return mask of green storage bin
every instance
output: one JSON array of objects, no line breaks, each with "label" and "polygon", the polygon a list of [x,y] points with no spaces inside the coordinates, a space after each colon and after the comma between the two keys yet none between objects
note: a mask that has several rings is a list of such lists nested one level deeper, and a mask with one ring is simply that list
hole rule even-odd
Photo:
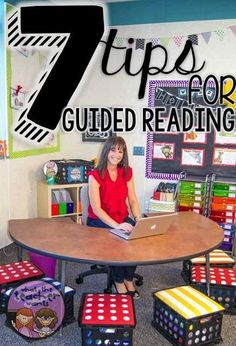
[{"label": "green storage bin", "polygon": [[198,189],[191,187],[187,188],[184,186],[185,187],[180,186],[179,193],[182,194],[200,195],[204,195],[205,191],[205,189]]},{"label": "green storage bin", "polygon": [[59,203],[59,215],[62,215],[67,214],[67,203]]},{"label": "green storage bin", "polygon": [[213,192],[213,196],[221,197],[225,197],[236,198],[236,190],[235,192],[224,190],[215,190],[214,188]]},{"label": "green storage bin", "polygon": [[184,188],[185,189],[203,189],[204,191],[205,187],[205,183],[201,182],[184,181],[183,181],[180,182],[180,187]]},{"label": "green storage bin", "polygon": [[236,183],[235,185],[231,184],[221,183],[214,183],[213,188],[215,190],[224,190],[229,191],[236,192]]}]

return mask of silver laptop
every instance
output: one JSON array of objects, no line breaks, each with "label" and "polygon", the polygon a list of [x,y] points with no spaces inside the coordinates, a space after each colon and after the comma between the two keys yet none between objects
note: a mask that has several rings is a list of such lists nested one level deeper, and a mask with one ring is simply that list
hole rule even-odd
[{"label": "silver laptop", "polygon": [[133,229],[131,232],[122,230],[117,228],[113,229],[110,230],[110,232],[124,239],[129,240],[163,234],[168,230],[171,224],[174,220],[174,218],[177,214],[178,213],[174,213],[172,214],[160,215],[156,216],[141,218],[138,220]]}]

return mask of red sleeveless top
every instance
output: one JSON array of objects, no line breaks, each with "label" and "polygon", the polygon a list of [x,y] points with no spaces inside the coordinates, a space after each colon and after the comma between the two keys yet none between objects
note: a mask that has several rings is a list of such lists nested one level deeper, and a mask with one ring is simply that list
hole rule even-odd
[{"label": "red sleeveless top", "polygon": [[[129,166],[127,175],[125,177],[125,172],[123,167],[117,167],[117,178],[114,182],[110,177],[108,170],[105,171],[104,179],[102,178],[96,169],[88,174],[91,175],[96,179],[100,186],[99,188],[101,204],[101,208],[114,220],[118,223],[122,223],[127,218],[128,214],[128,209],[126,201],[128,194],[127,182],[132,178],[132,168]],[[91,205],[89,205],[88,210],[88,216],[93,219],[99,219],[93,212]]]}]

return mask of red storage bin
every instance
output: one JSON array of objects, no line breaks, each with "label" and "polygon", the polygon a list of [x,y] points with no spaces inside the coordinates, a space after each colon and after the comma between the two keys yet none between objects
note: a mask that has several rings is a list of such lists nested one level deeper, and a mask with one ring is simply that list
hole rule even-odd
[{"label": "red storage bin", "polygon": [[194,212],[198,214],[202,214],[203,213],[203,209],[201,208],[193,208],[179,205],[178,210],[181,211],[190,211]]},{"label": "red storage bin", "polygon": [[212,210],[211,213],[212,216],[216,216],[220,217],[222,216],[224,217],[235,218],[235,213],[233,211],[229,211],[225,210],[224,211]]},{"label": "red storage bin", "polygon": [[52,204],[51,207],[51,215],[54,216],[59,215],[59,204]]},{"label": "red storage bin", "polygon": [[214,221],[220,223],[228,223],[233,224],[234,222],[234,218],[224,217],[217,216],[211,215],[210,214],[209,218]]}]

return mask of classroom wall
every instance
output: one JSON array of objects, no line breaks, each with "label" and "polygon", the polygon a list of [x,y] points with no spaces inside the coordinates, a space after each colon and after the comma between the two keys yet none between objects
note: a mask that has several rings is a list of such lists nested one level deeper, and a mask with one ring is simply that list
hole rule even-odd
[{"label": "classroom wall", "polygon": [[[80,134],[65,134],[61,133],[61,151],[57,153],[47,154],[8,160],[0,160],[1,201],[0,212],[0,248],[12,242],[7,233],[8,219],[37,217],[37,198],[36,191],[37,181],[43,179],[42,168],[43,164],[50,159],[65,158],[72,158],[91,159],[96,157],[101,145],[94,143],[83,143]],[[92,65],[89,69],[82,89],[76,92],[72,98],[70,105],[75,107],[90,106],[116,106],[129,107],[135,109],[138,115],[141,107],[147,106],[147,91],[144,99],[138,100],[137,96],[140,76],[130,77],[123,71],[112,77],[104,75],[100,70],[103,49],[101,45],[99,51]],[[126,38],[130,37],[145,38],[160,36],[166,36],[170,37],[217,30],[236,24],[236,19],[229,20],[206,22],[187,22],[171,23],[123,26],[119,27],[118,36]],[[207,45],[202,41],[197,50],[198,59],[205,59],[207,63],[202,76],[212,73],[217,75],[229,73],[235,74],[236,67],[234,62],[236,54],[235,35],[227,29],[224,40],[220,41],[215,35],[212,36],[211,43]],[[145,179],[145,156],[132,156],[133,146],[146,146],[146,135],[138,129],[134,132],[121,134],[127,142],[129,150],[130,163],[133,168],[138,197],[143,211],[158,181]],[[174,62],[182,49],[171,42],[168,47],[170,64]],[[136,70],[142,62],[144,51],[139,50],[134,53],[133,69]],[[174,72],[170,75],[161,75],[152,79],[185,79]],[[121,58],[120,53],[116,52],[111,62],[111,68],[118,64]],[[158,62],[158,55],[154,58]]]}]

